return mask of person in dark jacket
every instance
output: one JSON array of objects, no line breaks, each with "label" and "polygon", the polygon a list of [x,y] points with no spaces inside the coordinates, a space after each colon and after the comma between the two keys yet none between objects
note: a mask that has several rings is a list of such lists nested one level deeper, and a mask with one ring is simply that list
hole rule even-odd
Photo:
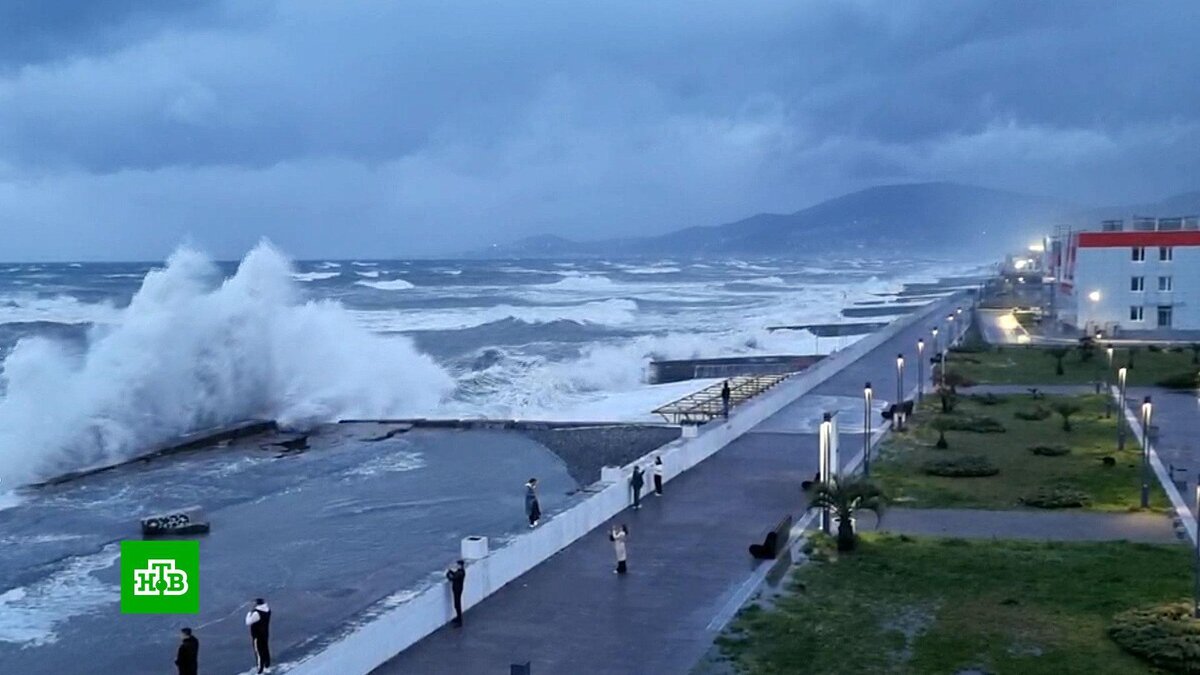
[{"label": "person in dark jacket", "polygon": [[192,634],[192,629],[187,627],[181,628],[181,641],[175,661],[179,675],[198,675],[198,656],[199,644],[197,639]]},{"label": "person in dark jacket", "polygon": [[731,390],[730,389],[728,379],[723,384],[721,391],[721,395],[723,410],[723,415],[726,419],[729,417],[730,409]]},{"label": "person in dark jacket", "polygon": [[540,519],[541,514],[539,501],[536,493],[537,483],[537,478],[530,478],[526,485],[525,510],[527,515],[530,529],[536,527]]},{"label": "person in dark jacket", "polygon": [[454,567],[452,567],[446,571],[446,577],[450,582],[456,616],[454,620],[454,626],[461,627],[463,623],[462,592],[463,594],[466,573],[464,560],[459,559]]},{"label": "person in dark jacket", "polygon": [[661,497],[663,493],[663,481],[665,468],[661,455],[655,456],[655,461],[653,467],[653,475],[655,494],[656,496]]},{"label": "person in dark jacket", "polygon": [[269,632],[271,617],[271,610],[263,598],[255,598],[254,607],[246,614],[245,623],[249,628],[252,646],[255,653],[258,673],[263,673],[271,666],[271,660],[269,646]]},{"label": "person in dark jacket", "polygon": [[633,468],[630,484],[632,490],[633,500],[633,509],[640,509],[640,494],[644,484],[644,473],[640,466],[635,465]]}]

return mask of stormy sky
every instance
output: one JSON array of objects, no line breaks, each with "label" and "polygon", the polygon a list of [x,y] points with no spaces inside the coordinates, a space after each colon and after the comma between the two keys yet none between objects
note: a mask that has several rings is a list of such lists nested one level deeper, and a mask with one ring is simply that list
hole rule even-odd
[{"label": "stormy sky", "polygon": [[188,0],[145,2],[131,0],[11,1],[0,4],[0,260],[160,259],[182,241],[233,259],[264,235],[295,257],[385,257],[453,252],[547,231],[577,238],[660,232],[685,226],[725,222],[763,211],[789,212],[841,193],[882,183],[947,180],[1056,196],[1094,205],[1151,200],[1200,187],[1199,2],[1103,1],[898,2],[886,0],[712,2],[640,1]]}]

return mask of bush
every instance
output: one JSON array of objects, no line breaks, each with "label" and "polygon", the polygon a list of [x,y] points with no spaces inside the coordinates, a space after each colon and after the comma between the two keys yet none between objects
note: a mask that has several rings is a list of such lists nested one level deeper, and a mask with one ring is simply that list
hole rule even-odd
[{"label": "bush", "polygon": [[983,394],[975,394],[968,397],[975,402],[985,406],[993,406],[1006,402],[1006,397],[1000,396],[990,392]]},{"label": "bush", "polygon": [[1060,485],[1056,486],[1045,486],[1038,489],[1034,492],[1021,498],[1021,503],[1033,507],[1047,509],[1074,508],[1086,506],[1090,500],[1087,494],[1077,489],[1066,486]]},{"label": "bush", "polygon": [[1039,405],[1031,410],[1019,410],[1014,412],[1014,417],[1021,420],[1030,421],[1041,421],[1047,419],[1052,415],[1051,411]]},{"label": "bush", "polygon": [[1162,351],[1162,347],[1152,344],[1147,346],[1147,351],[1151,353],[1158,353]]},{"label": "bush", "polygon": [[946,477],[982,477],[996,475],[1000,470],[984,456],[965,456],[951,459],[940,459],[927,462],[923,467],[924,474]]},{"label": "bush", "polygon": [[1063,445],[1036,445],[1028,448],[1030,452],[1039,456],[1054,457],[1066,455],[1070,453],[1070,448]]},{"label": "bush", "polygon": [[993,418],[984,416],[944,414],[938,417],[935,427],[941,431],[963,431],[981,433],[1001,433],[1006,431],[1005,427]]},{"label": "bush", "polygon": [[1171,375],[1157,382],[1158,386],[1166,388],[1182,390],[1188,390],[1196,388],[1200,385],[1200,379],[1198,379],[1198,373],[1194,370],[1191,370]]},{"label": "bush", "polygon": [[1127,610],[1115,616],[1108,630],[1109,637],[1123,649],[1168,672],[1193,673],[1200,669],[1200,622],[1192,617],[1192,607],[1188,602]]}]

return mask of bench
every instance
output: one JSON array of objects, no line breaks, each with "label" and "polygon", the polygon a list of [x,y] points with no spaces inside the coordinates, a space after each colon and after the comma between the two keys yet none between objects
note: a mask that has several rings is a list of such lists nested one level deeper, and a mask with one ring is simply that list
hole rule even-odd
[{"label": "bench", "polygon": [[751,544],[748,551],[755,559],[762,560],[775,559],[779,553],[787,544],[793,520],[791,514],[787,514],[772,528],[766,532],[762,544]]}]

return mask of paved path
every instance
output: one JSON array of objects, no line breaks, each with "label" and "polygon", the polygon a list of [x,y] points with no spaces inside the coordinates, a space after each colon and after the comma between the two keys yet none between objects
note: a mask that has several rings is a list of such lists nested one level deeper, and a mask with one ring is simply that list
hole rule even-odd
[{"label": "paved path", "polygon": [[970,387],[961,388],[959,392],[966,395],[991,393],[999,395],[1029,395],[1032,388],[1036,388],[1040,393],[1048,395],[1063,395],[1096,394],[1095,386],[1086,384],[1043,384],[1036,385],[1014,384],[983,384]]},{"label": "paved path", "polygon": [[[804,507],[798,484],[816,471],[817,447],[813,430],[822,410],[844,409],[849,423],[842,423],[842,457],[847,460],[861,445],[862,392],[865,381],[874,382],[878,403],[896,388],[896,354],[903,352],[909,365],[906,387],[915,386],[916,339],[928,339],[932,320],[917,322],[690,471],[669,482],[664,499],[649,497],[642,511],[624,511],[611,521],[629,525],[629,575],[614,576],[612,548],[606,537],[609,523],[595,530],[467,612],[465,629],[442,628],[375,671],[380,674],[505,673],[511,663],[531,662],[534,675],[565,673],[687,673],[703,655],[722,626],[720,619],[739,607],[757,569],[745,548],[787,512],[800,516]],[[945,316],[945,305],[931,316]]]},{"label": "paved path", "polygon": [[[1110,513],[1071,511],[997,511],[966,509],[907,509],[895,508],[887,511],[878,527],[882,531],[908,534],[976,538],[1087,541],[1125,540],[1148,543],[1179,543],[1181,539],[1177,535],[1171,518],[1166,514],[1143,513]],[[875,521],[868,513],[863,521],[863,528],[875,527]]]}]

